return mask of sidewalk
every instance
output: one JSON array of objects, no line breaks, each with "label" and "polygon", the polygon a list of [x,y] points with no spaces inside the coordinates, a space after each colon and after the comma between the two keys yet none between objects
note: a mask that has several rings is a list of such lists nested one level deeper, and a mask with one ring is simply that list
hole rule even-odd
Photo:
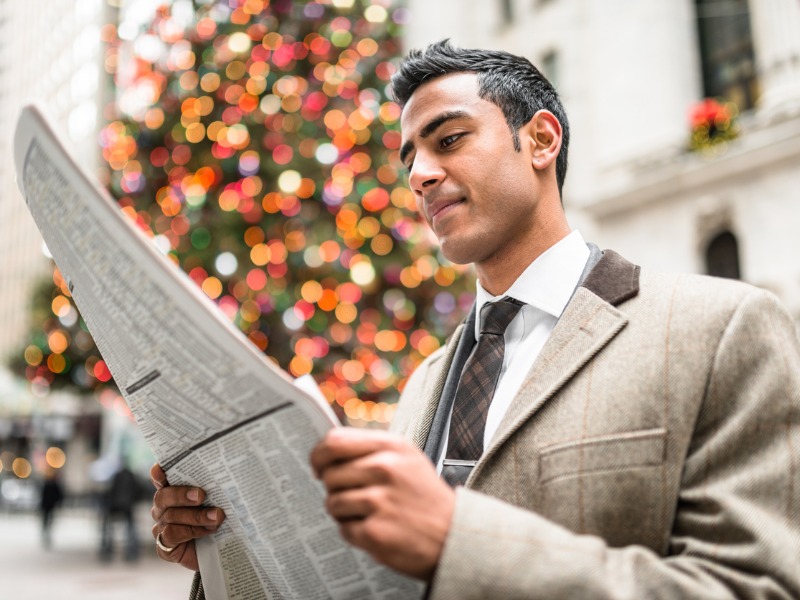
[{"label": "sidewalk", "polygon": [[185,600],[188,596],[192,573],[176,565],[165,563],[157,558],[148,531],[150,525],[140,518],[142,546],[141,559],[135,563],[126,563],[117,555],[111,563],[100,563],[98,559],[99,523],[92,513],[82,512],[56,514],[52,534],[53,544],[50,550],[43,550],[40,540],[40,526],[38,514],[0,514],[0,595],[3,599],[50,600],[57,598],[83,600],[139,600],[146,599]]}]

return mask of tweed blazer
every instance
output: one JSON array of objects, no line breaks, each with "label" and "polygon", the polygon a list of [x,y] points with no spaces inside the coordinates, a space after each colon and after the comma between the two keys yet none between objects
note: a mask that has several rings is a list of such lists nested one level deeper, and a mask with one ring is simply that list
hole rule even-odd
[{"label": "tweed blazer", "polygon": [[[500,598],[517,599],[800,598],[800,349],[792,320],[772,294],[742,283],[692,275],[669,275],[644,271],[607,250],[572,298],[465,487],[457,488],[455,514],[429,594],[433,600]],[[403,393],[392,427],[423,449],[463,327],[413,373]]]}]

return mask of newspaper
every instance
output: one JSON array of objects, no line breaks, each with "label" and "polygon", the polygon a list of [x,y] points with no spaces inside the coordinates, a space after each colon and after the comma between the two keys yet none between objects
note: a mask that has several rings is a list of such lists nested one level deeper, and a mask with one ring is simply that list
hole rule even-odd
[{"label": "newspaper", "polygon": [[324,510],[324,487],[312,476],[308,456],[315,443],[339,422],[325,400],[298,388],[291,377],[262,355],[199,288],[173,264],[123,214],[110,195],[76,164],[40,109],[33,105],[23,108],[16,127],[14,149],[18,185],[38,227],[98,347],[145,438],[173,485],[196,485],[206,490],[209,504],[224,509],[227,518],[217,533],[198,542],[198,558],[208,600],[361,598],[396,599],[419,598],[422,594],[421,584],[380,565],[342,540],[336,524]]}]

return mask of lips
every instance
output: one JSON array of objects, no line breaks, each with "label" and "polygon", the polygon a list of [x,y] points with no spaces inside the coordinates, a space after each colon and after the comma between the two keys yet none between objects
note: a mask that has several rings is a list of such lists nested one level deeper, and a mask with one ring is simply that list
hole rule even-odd
[{"label": "lips", "polygon": [[427,211],[432,222],[437,216],[447,212],[452,207],[465,201],[465,197],[454,197],[452,198],[443,198],[437,199],[430,203],[427,208]]}]

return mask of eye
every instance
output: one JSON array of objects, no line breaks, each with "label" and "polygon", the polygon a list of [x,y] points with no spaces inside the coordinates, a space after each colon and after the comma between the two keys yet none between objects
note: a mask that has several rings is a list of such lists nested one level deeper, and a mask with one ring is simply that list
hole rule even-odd
[{"label": "eye", "polygon": [[464,134],[458,133],[460,134],[453,134],[445,137],[440,140],[440,145],[443,149],[451,145],[461,138]]}]

